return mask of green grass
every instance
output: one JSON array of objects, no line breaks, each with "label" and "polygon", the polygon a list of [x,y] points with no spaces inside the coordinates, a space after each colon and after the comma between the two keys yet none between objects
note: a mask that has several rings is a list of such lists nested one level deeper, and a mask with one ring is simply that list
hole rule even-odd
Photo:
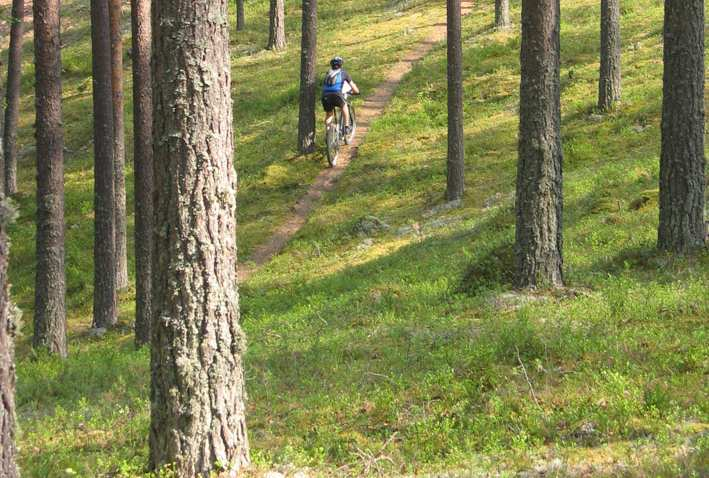
[{"label": "green grass", "polygon": [[[519,36],[491,31],[492,5],[478,3],[464,24],[467,191],[462,209],[430,213],[444,198],[446,140],[445,48],[439,46],[408,75],[384,116],[375,123],[355,162],[284,252],[244,284],[241,291],[244,326],[250,341],[247,362],[250,437],[256,470],[308,468],[313,475],[347,475],[447,473],[454,477],[529,471],[557,476],[705,476],[709,471],[709,399],[706,379],[709,368],[709,253],[677,258],[655,252],[661,82],[661,1],[624,2],[624,103],[613,113],[593,120],[597,70],[597,2],[590,0],[562,1],[562,96],[565,161],[565,267],[569,291],[521,294],[511,291],[509,280],[514,224],[512,206],[516,160]],[[90,148],[67,158],[68,252],[72,356],[64,362],[31,354],[22,338],[18,374],[21,460],[25,476],[139,476],[147,458],[149,354],[132,350],[132,292],[123,297],[121,326],[101,340],[84,336],[90,320],[92,219]],[[288,2],[289,51],[280,55],[263,51],[266,2],[246,2],[250,31],[233,39],[237,166],[240,176],[239,238],[242,258],[269,235],[325,163],[321,154],[296,158],[298,2]],[[428,30],[444,13],[441,2],[322,2],[320,59],[342,50],[365,92],[382,79],[388,66]],[[65,51],[65,117],[69,148],[79,151],[90,139],[90,90],[79,94],[87,74],[86,24],[78,22],[67,33],[77,39]],[[14,295],[31,320],[33,249],[32,167],[28,160],[21,168],[21,217],[12,234]],[[368,239],[356,233],[358,220],[373,214],[392,227]],[[21,143],[31,144],[31,98],[25,99]],[[73,2],[66,7],[77,19],[87,5]],[[345,31],[337,18],[349,11]],[[514,19],[519,16],[519,2],[513,2]]]}]

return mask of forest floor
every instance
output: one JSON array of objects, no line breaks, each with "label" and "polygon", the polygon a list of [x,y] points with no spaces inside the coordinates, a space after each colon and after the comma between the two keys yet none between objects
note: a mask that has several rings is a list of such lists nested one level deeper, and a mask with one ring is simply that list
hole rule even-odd
[{"label": "forest floor", "polygon": [[[709,253],[676,258],[655,252],[662,68],[662,5],[654,0],[623,3],[624,101],[614,113],[600,116],[594,109],[598,66],[598,3],[594,0],[562,0],[562,105],[565,158],[565,268],[568,290],[520,294],[510,287],[519,77],[519,2],[513,1],[514,30],[502,33],[492,30],[493,2],[479,3],[464,20],[466,151],[466,198],[458,207],[444,203],[446,139],[446,54],[444,44],[435,45],[404,79],[381,116],[373,122],[354,159],[279,255],[253,273],[241,287],[243,325],[251,343],[246,356],[249,424],[255,476],[269,470],[318,476],[425,475],[448,476],[707,476],[709,472]],[[11,233],[13,296],[26,315],[18,362],[19,439],[23,477],[140,476],[147,460],[149,353],[132,349],[133,289],[122,293],[120,326],[101,338],[89,336],[92,287],[92,233],[91,90],[87,0],[64,2],[64,121],[67,132],[67,253],[71,356],[64,362],[30,351],[34,263],[34,185],[31,45],[27,43],[21,130],[20,216]],[[296,152],[300,2],[287,0],[288,51],[281,53],[264,52],[267,1],[246,2],[249,31],[233,36],[236,160],[239,177],[239,256],[248,258],[278,230],[327,164],[321,151],[301,158]],[[386,80],[392,68],[445,21],[444,2],[321,0],[319,62],[340,52],[365,95]]]}]

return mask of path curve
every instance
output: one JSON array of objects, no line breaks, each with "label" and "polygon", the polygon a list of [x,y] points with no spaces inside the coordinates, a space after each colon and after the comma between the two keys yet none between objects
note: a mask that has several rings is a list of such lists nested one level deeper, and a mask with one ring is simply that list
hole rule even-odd
[{"label": "path curve", "polygon": [[[256,247],[246,263],[239,264],[238,275],[239,283],[247,280],[253,273],[281,252],[290,240],[306,223],[310,214],[325,193],[333,190],[352,159],[356,158],[360,146],[366,137],[372,123],[382,115],[402,80],[413,68],[414,64],[424,58],[434,47],[446,38],[446,22],[436,24],[432,32],[407,53],[405,57],[391,68],[385,80],[373,90],[361,106],[357,106],[358,120],[356,139],[349,146],[341,149],[337,167],[324,169],[315,179],[305,194],[299,198],[285,221],[266,242]],[[472,1],[463,1],[462,6],[462,16],[467,15],[472,9]]]}]

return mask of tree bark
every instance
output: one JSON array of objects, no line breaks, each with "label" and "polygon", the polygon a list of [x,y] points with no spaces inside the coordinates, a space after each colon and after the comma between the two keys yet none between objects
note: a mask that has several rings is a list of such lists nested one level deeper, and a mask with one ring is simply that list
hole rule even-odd
[{"label": "tree bark", "polygon": [[660,167],[660,216],[658,234],[658,247],[662,250],[682,253],[703,247],[706,233],[704,218],[706,179],[704,145],[705,119],[704,94],[705,76],[704,15],[704,0],[665,0],[664,49],[664,74],[662,128],[662,145]]},{"label": "tree bark", "polygon": [[33,346],[63,357],[67,356],[66,330],[64,224],[63,143],[61,97],[62,99],[60,25],[60,0],[33,0],[35,68],[36,139],[37,151],[37,233],[36,240],[37,260],[35,290],[35,308]]},{"label": "tree bark", "polygon": [[447,184],[446,197],[448,201],[460,200],[464,192],[464,142],[462,69],[463,65],[461,23],[461,0],[447,0],[447,48],[448,68],[447,72],[448,88],[448,144],[447,167]]},{"label": "tree bark", "polygon": [[560,128],[560,43],[559,39],[560,23],[559,0],[523,0],[522,7],[521,74],[519,152],[516,195],[516,254],[517,286],[522,287],[559,287],[563,285],[562,232],[562,171],[563,155]]},{"label": "tree bark", "polygon": [[505,29],[509,29],[511,26],[510,13],[510,9],[509,0],[495,0],[495,24],[496,28],[504,30]]},{"label": "tree bark", "polygon": [[116,203],[115,208],[115,216],[116,277],[116,288],[120,290],[128,287],[127,242],[126,200],[125,177],[125,135],[124,112],[123,65],[122,24],[122,0],[109,0],[112,74],[111,79],[112,90],[114,139],[113,144],[114,152],[115,182],[114,191]]},{"label": "tree bark", "polygon": [[178,477],[206,476],[218,467],[236,472],[250,462],[245,420],[245,395],[242,357],[246,340],[240,328],[237,284],[236,229],[236,175],[233,163],[233,123],[229,49],[228,0],[175,0],[153,3],[153,84],[156,241],[154,251],[153,311],[150,452],[151,469],[170,464]]},{"label": "tree bark", "polygon": [[132,34],[133,90],[134,158],[135,224],[136,292],[135,342],[138,347],[149,343],[152,318],[151,297],[152,283],[153,225],[153,188],[152,113],[152,77],[150,68],[151,54],[151,21],[150,17],[151,7],[150,0],[132,0]]},{"label": "tree bark", "polygon": [[[5,170],[4,147],[4,123],[5,111],[0,108],[0,194],[4,195],[5,189]],[[5,92],[0,85],[0,98],[5,97]],[[4,66],[0,58],[0,67]]]},{"label": "tree bark", "polygon": [[285,23],[285,7],[284,0],[270,0],[270,10],[269,17],[270,21],[269,28],[269,40],[267,49],[277,51],[282,50],[286,48]]},{"label": "tree bark", "polygon": [[315,142],[317,87],[316,73],[317,29],[317,0],[303,0],[301,49],[300,105],[299,114],[298,143],[299,151],[303,154],[308,154],[314,152],[316,148]]},{"label": "tree bark", "polygon": [[246,25],[245,21],[244,0],[236,0],[236,31],[243,31]]},{"label": "tree bark", "polygon": [[621,57],[620,0],[601,0],[601,48],[599,94],[598,106],[601,111],[609,111],[621,97]]},{"label": "tree bark", "polygon": [[16,464],[16,458],[15,435],[16,431],[15,400],[15,383],[16,379],[14,357],[15,326],[9,294],[9,288],[7,272],[9,252],[9,243],[7,235],[7,225],[12,219],[13,212],[4,196],[0,192],[0,478],[18,478],[19,474]]},{"label": "tree bark", "polygon": [[17,131],[18,127],[21,85],[22,42],[24,31],[24,0],[13,0],[12,5],[11,30],[8,60],[8,71],[6,93],[6,103],[3,145],[4,149],[4,188],[7,195],[15,194],[17,189],[16,179],[17,157]]},{"label": "tree bark", "polygon": [[93,92],[94,136],[94,169],[95,175],[94,198],[95,220],[93,328],[109,328],[117,323],[116,288],[115,217],[115,181],[113,108],[111,79],[112,73],[109,8],[108,0],[91,0]]}]

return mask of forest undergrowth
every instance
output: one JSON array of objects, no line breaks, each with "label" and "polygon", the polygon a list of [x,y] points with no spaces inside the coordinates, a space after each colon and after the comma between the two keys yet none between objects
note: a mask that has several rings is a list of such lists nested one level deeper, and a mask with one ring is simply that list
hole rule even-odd
[{"label": "forest undergrowth", "polygon": [[[474,11],[464,19],[466,196],[459,206],[444,204],[447,117],[445,45],[440,45],[407,76],[384,115],[374,125],[347,172],[282,254],[241,286],[242,319],[249,342],[247,358],[248,417],[254,472],[306,470],[309,475],[379,475],[514,476],[707,476],[709,472],[709,252],[678,258],[656,252],[662,64],[662,4],[654,0],[623,2],[623,100],[614,112],[601,115],[595,110],[598,73],[598,1],[562,0],[562,117],[565,160],[565,270],[568,287],[560,292],[519,293],[511,285],[519,84],[519,1],[513,1],[513,31],[493,31],[493,2],[476,2]],[[148,351],[134,351],[132,332],[134,290],[122,294],[120,326],[101,338],[88,334],[91,320],[93,223],[90,51],[87,1],[73,0],[64,4],[64,123],[66,130],[67,267],[70,357],[65,361],[36,355],[29,347],[34,281],[34,182],[31,41],[27,36],[20,135],[19,218],[12,230],[12,295],[25,314],[25,335],[19,342],[18,384],[19,442],[23,477],[141,476],[147,460],[150,376]],[[246,1],[248,30],[232,36],[237,169],[239,174],[239,250],[241,261],[274,231],[326,162],[321,151],[301,158],[296,153],[300,2],[287,0],[288,51],[278,53],[264,51],[268,1]],[[320,1],[320,63],[339,52],[365,95],[386,76],[387,68],[446,17],[443,2]]]}]

